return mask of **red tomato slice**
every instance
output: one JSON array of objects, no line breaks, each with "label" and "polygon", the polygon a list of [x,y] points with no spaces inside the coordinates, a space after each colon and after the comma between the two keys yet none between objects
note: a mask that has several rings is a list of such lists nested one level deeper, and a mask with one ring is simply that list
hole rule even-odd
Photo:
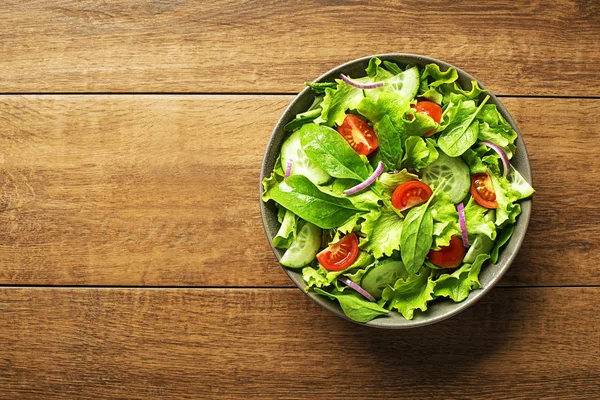
[{"label": "red tomato slice", "polygon": [[449,246],[441,246],[439,250],[430,250],[427,257],[434,265],[444,268],[456,268],[461,264],[465,254],[465,249],[462,240],[457,236],[453,236],[450,241]]},{"label": "red tomato slice", "polygon": [[[435,122],[440,123],[441,121],[443,112],[441,107],[434,102],[426,101],[420,101],[413,107],[417,112],[428,116],[432,118]],[[430,130],[425,133],[424,136],[428,136],[434,132],[434,130]]]},{"label": "red tomato slice", "polygon": [[494,209],[498,208],[498,204],[496,200],[496,196],[494,188],[490,178],[487,173],[481,173],[472,175],[472,183],[471,187],[470,192],[475,201],[480,205],[486,208],[490,209]]},{"label": "red tomato slice", "polygon": [[415,181],[406,182],[396,188],[392,196],[392,203],[394,207],[401,211],[402,211],[425,202],[430,198],[433,193],[432,189],[428,185],[423,182],[414,180]]},{"label": "red tomato slice", "polygon": [[337,129],[341,135],[352,147],[358,154],[367,155],[374,151],[378,146],[378,141],[374,131],[367,123],[366,121],[354,114],[348,114],[341,125]]},{"label": "red tomato slice", "polygon": [[358,239],[355,233],[351,233],[346,235],[340,240],[317,254],[317,259],[324,268],[331,271],[337,271],[342,270],[348,267],[356,260],[359,251],[358,246]]}]

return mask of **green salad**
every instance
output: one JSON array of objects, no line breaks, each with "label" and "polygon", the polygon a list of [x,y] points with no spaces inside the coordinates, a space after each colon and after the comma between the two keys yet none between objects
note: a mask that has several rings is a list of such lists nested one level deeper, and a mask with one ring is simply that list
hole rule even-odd
[{"label": "green salad", "polygon": [[430,301],[442,297],[461,303],[473,289],[481,288],[478,275],[487,262],[496,263],[502,246],[508,242],[521,209],[518,201],[533,196],[534,189],[509,162],[516,149],[517,134],[474,80],[469,89],[460,86],[456,69],[440,70],[439,65],[403,66],[373,57],[366,68],[366,76],[353,78],[342,74],[336,81],[307,84],[315,94],[312,105],[285,126],[286,136],[272,174],[263,180],[262,201],[276,203],[280,227],[272,242],[275,247],[286,249],[280,261],[284,267],[300,270],[308,291],[312,290],[339,303],[344,313],[353,320],[363,323],[396,311],[411,320],[416,310],[425,312]]}]

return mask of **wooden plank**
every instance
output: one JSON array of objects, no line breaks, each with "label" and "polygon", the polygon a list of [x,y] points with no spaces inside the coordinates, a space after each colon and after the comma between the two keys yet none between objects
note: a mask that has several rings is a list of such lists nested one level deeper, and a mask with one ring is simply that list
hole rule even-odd
[{"label": "wooden plank", "polygon": [[[0,97],[0,188],[0,284],[203,286],[287,286],[292,285],[276,263],[263,232],[258,206],[258,177],[262,155],[271,129],[292,96],[8,96]],[[600,285],[597,265],[600,261],[600,201],[593,190],[600,176],[600,159],[597,146],[600,129],[600,100],[510,98],[504,100],[521,127],[531,155],[536,193],[533,215],[526,242],[503,285]]]},{"label": "wooden plank", "polygon": [[383,398],[488,398],[501,399],[524,398],[594,398],[600,389],[600,325],[597,313],[600,288],[571,288],[495,289],[478,304],[458,316],[433,326],[405,331],[387,331],[359,326],[337,318],[319,307],[295,289],[192,290],[40,289],[1,288],[0,293],[0,378],[3,398],[83,399],[92,394],[96,399],[199,398],[222,399],[257,398],[344,398],[348,399]]},{"label": "wooden plank", "polygon": [[222,0],[207,2],[170,1],[163,2],[37,0],[27,2],[7,0],[0,11],[0,64],[2,92],[60,92],[68,91],[137,92],[175,91],[194,92],[297,92],[304,81],[311,80],[340,63],[371,54],[398,52],[424,54],[450,62],[474,74],[497,93],[518,94],[596,96],[600,94],[600,53],[594,50],[600,46],[600,3],[593,1],[514,2],[506,0],[492,3],[477,1],[402,1],[339,2],[327,1],[235,2]]}]

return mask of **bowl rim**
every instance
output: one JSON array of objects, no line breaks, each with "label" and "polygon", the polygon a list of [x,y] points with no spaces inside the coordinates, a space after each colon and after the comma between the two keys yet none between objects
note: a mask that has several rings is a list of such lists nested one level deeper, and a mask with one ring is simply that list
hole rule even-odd
[{"label": "bowl rim", "polygon": [[[458,314],[476,303],[497,284],[511,266],[518,253],[525,238],[531,215],[532,197],[520,201],[521,207],[521,212],[515,224],[515,233],[519,229],[518,235],[514,233],[504,247],[500,254],[504,254],[509,246],[513,244],[513,250],[502,264],[497,263],[498,271],[485,286],[471,291],[466,299],[458,303],[453,303],[451,309],[437,316],[427,317],[427,311],[420,313],[424,318],[417,320],[408,320],[403,318],[403,324],[383,323],[387,318],[376,318],[365,323],[352,320],[344,314],[338,303],[319,295],[313,291],[305,292],[299,283],[293,278],[297,271],[293,271],[279,264],[281,268],[298,289],[316,303],[341,318],[359,325],[383,329],[407,329],[425,326],[440,322]],[[497,107],[500,113],[517,133],[518,146],[523,155],[519,171],[528,182],[533,186],[530,161],[526,146],[519,128],[510,114],[498,97],[476,78],[455,65],[427,56],[409,53],[383,53],[361,57],[336,66],[321,75],[311,82],[320,82],[330,77],[358,64],[364,63],[375,57],[384,60],[394,61],[404,65],[410,64],[421,66],[432,62],[445,69],[453,68],[457,71],[459,78],[477,82],[480,88],[483,89]],[[261,163],[259,186],[259,193],[260,213],[265,234],[275,256],[279,262],[280,257],[273,243],[266,220],[267,208],[261,197],[263,188],[262,182],[266,175],[270,175],[271,171],[266,171],[268,158],[278,133],[287,122],[283,120],[294,107],[311,89],[307,86],[297,94],[282,113],[270,135]],[[390,310],[393,314],[398,312]]]}]

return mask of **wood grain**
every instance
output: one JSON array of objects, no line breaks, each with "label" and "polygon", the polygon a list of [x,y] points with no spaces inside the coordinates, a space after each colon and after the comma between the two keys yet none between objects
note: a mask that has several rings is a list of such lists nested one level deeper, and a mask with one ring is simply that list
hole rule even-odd
[{"label": "wood grain", "polygon": [[3,398],[85,399],[92,394],[95,399],[146,399],[333,398],[357,399],[376,398],[460,398],[529,399],[594,398],[600,391],[599,288],[521,289],[495,289],[479,303],[456,317],[433,326],[406,331],[386,331],[363,327],[337,318],[313,303],[297,289],[197,289],[159,290],[83,289],[4,289],[0,289],[0,382]]},{"label": "wood grain", "polygon": [[[0,96],[0,210],[0,284],[200,286],[288,286],[292,284],[279,269],[264,234],[258,208],[258,180],[261,158],[271,129],[291,96],[94,96]],[[593,189],[600,178],[600,153],[597,146],[600,133],[600,100],[506,98],[505,102],[520,126],[531,155],[536,193],[530,226],[525,244],[502,285],[599,285],[600,241],[600,201]]]},{"label": "wood grain", "polygon": [[571,0],[515,2],[503,0],[492,3],[477,1],[345,1],[234,1],[226,0],[194,2],[180,0],[128,1],[6,0],[0,10],[0,44],[0,92],[239,92],[298,92],[302,82],[314,79],[335,65],[366,55],[396,52],[424,54],[450,62],[472,73],[497,93],[516,94],[600,96],[600,52],[600,5],[598,1]]}]

